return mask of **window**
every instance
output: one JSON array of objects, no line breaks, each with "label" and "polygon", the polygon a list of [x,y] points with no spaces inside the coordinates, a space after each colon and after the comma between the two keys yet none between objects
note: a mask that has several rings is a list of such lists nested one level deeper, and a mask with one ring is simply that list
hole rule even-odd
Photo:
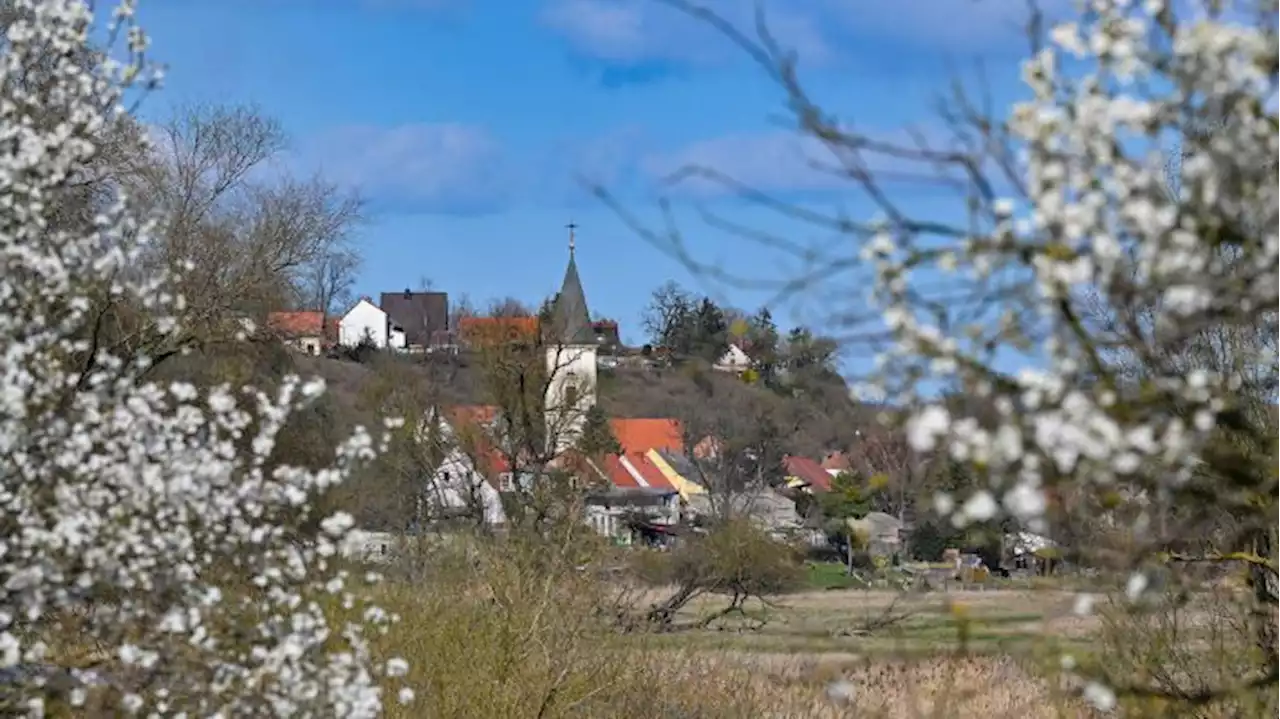
[{"label": "window", "polygon": [[563,384],[564,387],[562,395],[562,401],[565,406],[576,406],[579,395],[578,388],[578,378],[575,372],[570,371],[565,373]]}]

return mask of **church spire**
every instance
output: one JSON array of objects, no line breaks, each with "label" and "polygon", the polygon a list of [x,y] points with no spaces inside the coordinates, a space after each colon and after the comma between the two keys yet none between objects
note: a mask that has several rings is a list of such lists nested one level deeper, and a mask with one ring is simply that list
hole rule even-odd
[{"label": "church spire", "polygon": [[576,265],[576,241],[575,232],[577,225],[571,222],[566,226],[569,230],[569,261],[561,288],[552,311],[552,339],[562,345],[596,345],[595,333],[592,327],[584,292]]}]

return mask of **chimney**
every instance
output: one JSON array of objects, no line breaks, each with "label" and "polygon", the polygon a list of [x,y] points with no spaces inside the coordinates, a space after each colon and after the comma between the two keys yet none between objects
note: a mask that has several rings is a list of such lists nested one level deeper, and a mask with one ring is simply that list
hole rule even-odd
[{"label": "chimney", "polygon": [[412,296],[412,292],[410,288],[406,288],[404,291],[404,298],[409,300]]}]

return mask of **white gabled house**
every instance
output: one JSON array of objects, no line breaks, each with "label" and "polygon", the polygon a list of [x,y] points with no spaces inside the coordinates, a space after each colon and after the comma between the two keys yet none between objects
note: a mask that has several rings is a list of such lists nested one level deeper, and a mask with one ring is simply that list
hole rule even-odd
[{"label": "white gabled house", "polygon": [[339,322],[339,344],[348,347],[354,347],[366,339],[379,349],[405,349],[405,331],[393,323],[386,312],[375,304],[367,297],[363,297],[345,313]]},{"label": "white gabled house", "polygon": [[725,352],[715,363],[714,368],[719,371],[740,373],[743,372],[751,367],[751,359],[737,344],[730,344]]},{"label": "white gabled house", "polygon": [[482,509],[485,523],[492,525],[503,525],[506,519],[498,489],[467,453],[461,449],[454,428],[442,414],[433,414],[420,430],[420,440],[426,442],[433,441],[430,423],[435,422],[435,438],[445,450],[444,456],[434,475],[425,479],[421,497],[423,516],[428,519],[455,517],[462,513]]}]

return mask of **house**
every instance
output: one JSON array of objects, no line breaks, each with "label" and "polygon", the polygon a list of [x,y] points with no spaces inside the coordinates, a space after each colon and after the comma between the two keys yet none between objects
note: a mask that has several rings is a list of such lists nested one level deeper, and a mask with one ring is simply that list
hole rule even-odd
[{"label": "house", "polygon": [[620,455],[611,454],[604,457],[602,463],[588,459],[587,463],[601,481],[596,483],[597,489],[586,496],[586,521],[601,534],[618,539],[622,544],[630,544],[638,540],[650,543],[663,543],[663,539],[670,536],[673,529],[682,519],[682,505],[679,492],[667,481],[662,473],[641,453],[624,453]]},{"label": "house", "polygon": [[598,320],[592,322],[592,328],[601,352],[608,355],[616,355],[623,347],[621,341],[618,323],[611,320]]},{"label": "house", "polygon": [[872,511],[860,519],[848,519],[848,526],[854,531],[865,537],[867,552],[875,556],[890,556],[901,551],[903,522],[897,518],[885,513]]},{"label": "house", "polygon": [[713,515],[718,512],[727,510],[738,516],[743,516],[749,519],[769,533],[777,535],[787,535],[797,532],[801,529],[801,520],[796,511],[795,502],[773,489],[767,487],[732,494],[728,496],[712,496],[704,492],[690,498],[689,509],[694,514]]},{"label": "house", "polygon": [[428,520],[457,516],[467,513],[478,513],[486,524],[502,525],[506,519],[499,490],[511,483],[510,470],[504,456],[490,440],[496,429],[497,417],[492,408],[473,406],[456,406],[428,417],[420,431],[419,442],[438,442],[445,450],[445,454],[434,476],[426,482],[421,497],[421,515]]},{"label": "house", "polygon": [[319,355],[327,348],[337,341],[337,322],[320,311],[279,311],[269,313],[267,317],[267,329],[296,350],[312,355]]},{"label": "house", "polygon": [[692,503],[695,497],[707,495],[707,490],[692,478],[699,477],[699,473],[686,456],[680,453],[678,449],[666,448],[654,448],[647,453],[647,457],[663,474],[667,481],[678,490],[682,499],[686,502]]},{"label": "house", "polygon": [[405,340],[405,348],[411,351],[425,352],[432,348],[432,342],[438,332],[449,329],[448,322],[448,295],[444,292],[417,292],[407,289],[402,292],[382,293],[379,304],[380,308],[387,314],[391,323],[395,326],[403,329]]},{"label": "house", "polygon": [[785,472],[784,481],[787,487],[813,492],[827,492],[831,490],[833,475],[826,470],[816,461],[807,457],[789,455],[784,458],[783,463]]},{"label": "house", "polygon": [[535,317],[482,317],[472,316],[459,319],[457,334],[460,345],[465,348],[475,350],[506,343],[534,343],[538,340],[539,320]]},{"label": "house", "polygon": [[403,328],[391,321],[388,314],[368,297],[362,297],[339,319],[338,344],[347,347],[354,347],[366,340],[379,349],[405,349],[406,339]]},{"label": "house", "polygon": [[[559,294],[545,325],[536,318],[471,318],[459,323],[459,338],[471,347],[484,342],[542,340],[550,376],[544,402],[547,426],[555,428],[553,453],[566,465],[580,469],[595,489],[588,496],[587,520],[599,531],[610,536],[630,535],[623,518],[640,515],[655,527],[677,523],[683,495],[661,465],[664,460],[653,456],[652,450],[680,450],[682,433],[679,423],[669,418],[611,418],[610,426],[622,449],[622,454],[587,460],[575,456],[574,448],[588,410],[596,404],[596,377],[599,343],[596,326],[591,323],[571,241],[569,260]],[[427,492],[441,508],[456,507],[467,502],[463,489],[499,506],[485,514],[488,521],[505,522],[498,499],[537,477],[515,476],[501,447],[502,423],[498,408],[486,406],[452,407],[435,419],[449,426],[438,428],[466,446],[451,453],[451,463],[427,481]]]},{"label": "house", "polygon": [[852,465],[847,454],[838,450],[834,450],[829,452],[824,456],[821,467],[833,476],[852,469]]},{"label": "house", "polygon": [[741,373],[750,368],[752,363],[750,358],[739,345],[730,343],[726,351],[714,365],[714,369],[725,372],[737,373]]}]

